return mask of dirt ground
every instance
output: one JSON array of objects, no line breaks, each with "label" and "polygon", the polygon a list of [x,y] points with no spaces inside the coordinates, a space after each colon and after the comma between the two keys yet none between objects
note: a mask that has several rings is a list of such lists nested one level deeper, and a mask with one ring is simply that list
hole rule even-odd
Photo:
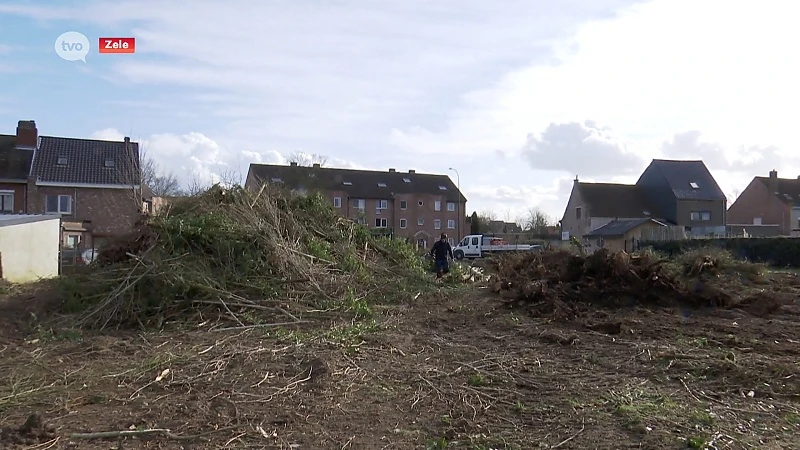
[{"label": "dirt ground", "polygon": [[373,306],[370,317],[354,320],[326,311],[293,311],[312,323],[291,329],[261,328],[226,331],[211,331],[212,323],[198,323],[189,331],[90,333],[41,325],[48,298],[40,293],[3,301],[0,311],[0,447],[6,448],[57,449],[161,448],[389,449],[516,449],[549,448],[571,449],[684,448],[800,449],[800,307],[796,275],[779,274],[765,288],[764,297],[779,294],[793,301],[772,312],[750,307],[685,310],[679,307],[588,309],[570,320],[553,320],[510,305],[484,287],[446,287],[399,304]]}]

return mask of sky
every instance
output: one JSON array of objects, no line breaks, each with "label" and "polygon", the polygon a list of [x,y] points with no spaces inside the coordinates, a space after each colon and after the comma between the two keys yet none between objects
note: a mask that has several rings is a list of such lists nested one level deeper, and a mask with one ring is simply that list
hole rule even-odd
[{"label": "sky", "polygon": [[[703,159],[731,203],[754,176],[764,176],[773,168],[786,179],[800,175],[800,144],[791,113],[800,103],[800,65],[794,60],[800,29],[793,24],[800,6],[786,1],[658,0],[507,0],[495,4],[481,0],[249,0],[132,0],[102,1],[0,0],[0,133],[13,134],[18,120],[35,120],[42,135],[113,139],[131,136],[165,172],[172,172],[184,183],[246,174],[249,163],[284,163],[295,151],[326,156],[329,166],[448,174],[468,198],[467,211],[491,211],[499,219],[514,220],[536,207],[557,221],[562,216],[574,180],[633,183],[652,158]],[[86,35],[90,47],[84,61],[63,60],[56,52],[56,38],[70,30]],[[134,54],[100,54],[97,45],[102,37],[136,38]]]}]

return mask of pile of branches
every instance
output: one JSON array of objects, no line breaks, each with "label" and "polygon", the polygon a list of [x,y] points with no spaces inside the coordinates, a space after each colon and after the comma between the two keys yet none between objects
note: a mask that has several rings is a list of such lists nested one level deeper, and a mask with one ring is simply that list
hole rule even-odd
[{"label": "pile of branches", "polygon": [[590,305],[615,308],[636,305],[692,306],[694,307],[727,305],[731,297],[715,289],[690,289],[685,282],[664,267],[668,261],[648,252],[633,254],[602,249],[587,256],[574,254],[563,250],[503,255],[493,260],[495,274],[490,282],[494,291],[509,299],[513,305],[524,304],[540,312],[571,317],[577,315],[578,310]]},{"label": "pile of branches", "polygon": [[389,285],[386,280],[404,280],[421,277],[424,271],[421,260],[409,246],[402,242],[372,236],[367,229],[336,214],[325,199],[319,195],[299,196],[274,187],[265,187],[257,193],[239,187],[225,188],[216,185],[200,195],[181,199],[159,214],[141,223],[133,233],[104,247],[100,252],[97,263],[87,267],[87,272],[65,279],[68,309],[84,311],[80,325],[90,327],[139,325],[146,326],[158,325],[167,320],[185,320],[188,312],[202,310],[203,305],[229,311],[236,306],[265,311],[277,303],[308,301],[317,305],[320,299],[342,301],[379,293]]}]

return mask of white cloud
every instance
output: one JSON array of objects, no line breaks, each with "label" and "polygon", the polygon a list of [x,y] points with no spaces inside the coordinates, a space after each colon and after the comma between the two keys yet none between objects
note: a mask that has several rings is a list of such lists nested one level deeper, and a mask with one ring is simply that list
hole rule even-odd
[{"label": "white cloud", "polygon": [[[504,209],[541,204],[550,215],[561,215],[566,197],[551,201],[537,196],[567,174],[604,181],[627,180],[652,157],[701,155],[727,193],[742,189],[752,177],[771,166],[789,174],[798,164],[786,154],[799,146],[791,113],[800,98],[800,67],[791,59],[800,31],[792,22],[800,7],[786,1],[764,0],[756,10],[747,2],[655,0],[649,2],[568,0],[557,2],[510,0],[501,7],[481,0],[353,2],[261,2],[196,0],[189,9],[179,2],[123,1],[85,2],[54,9],[17,3],[0,5],[0,13],[21,14],[41,20],[66,20],[73,26],[88,22],[137,36],[137,55],[116,61],[107,76],[133,89],[147,88],[151,93],[119,108],[153,112],[169,92],[176,134],[157,135],[146,129],[148,148],[174,170],[219,171],[254,161],[275,161],[294,148],[384,170],[391,165],[447,174],[447,167],[457,167],[472,209]],[[189,120],[217,123],[212,130],[199,127]],[[637,2],[620,17],[613,17],[614,10]],[[604,127],[585,124],[589,117]],[[180,133],[176,130],[198,130],[202,133]]]}]

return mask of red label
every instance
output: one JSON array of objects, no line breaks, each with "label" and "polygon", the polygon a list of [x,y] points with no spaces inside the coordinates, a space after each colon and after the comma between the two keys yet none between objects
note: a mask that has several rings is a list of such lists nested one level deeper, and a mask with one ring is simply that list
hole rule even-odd
[{"label": "red label", "polygon": [[100,38],[98,46],[99,50],[99,53],[124,54],[131,54],[135,53],[135,38],[131,37],[125,38],[116,37],[114,38]]}]

